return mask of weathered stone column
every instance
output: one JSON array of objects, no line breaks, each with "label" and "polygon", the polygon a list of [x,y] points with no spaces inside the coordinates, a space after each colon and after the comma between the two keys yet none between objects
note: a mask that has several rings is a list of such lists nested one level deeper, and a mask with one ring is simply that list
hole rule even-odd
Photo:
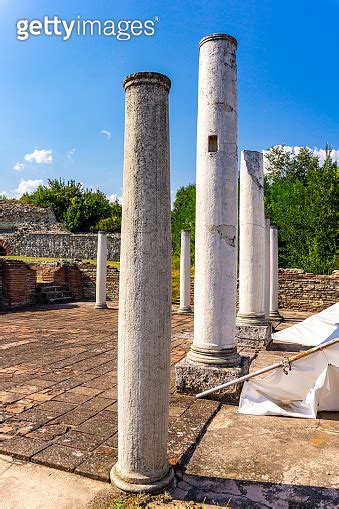
[{"label": "weathered stone column", "polygon": [[264,279],[264,304],[265,320],[269,321],[270,297],[270,219],[265,216],[265,267],[264,272],[265,270]]},{"label": "weathered stone column", "polygon": [[107,309],[106,298],[106,288],[107,266],[107,236],[106,232],[100,231],[98,232],[97,255],[96,282],[96,300],[95,309]]},{"label": "weathered stone column", "polygon": [[237,325],[266,325],[264,310],[264,289],[263,285],[265,261],[265,235],[264,212],[263,183],[263,155],[260,151],[241,151],[240,181],[239,248],[239,311],[237,317]]},{"label": "weathered stone column", "polygon": [[162,490],[172,482],[174,475],[167,462],[167,446],[170,376],[171,296],[171,241],[168,96],[171,81],[162,74],[146,72],[127,76],[124,81],[126,96],[124,169],[119,308],[118,345],[118,460],[111,472],[111,479],[119,489],[129,492],[150,492]]},{"label": "weathered stone column", "polygon": [[177,312],[180,314],[192,314],[192,310],[190,304],[190,285],[191,281],[190,274],[190,230],[181,230],[181,240],[180,263],[180,306]]},{"label": "weathered stone column", "polygon": [[[248,367],[247,361],[238,354],[235,343],[235,328],[237,273],[237,183],[238,176],[237,165],[237,109],[236,40],[227,34],[213,34],[203,38],[200,44],[198,107],[197,143],[196,210],[195,252],[194,336],[193,344],[187,358],[176,365],[177,388],[183,392],[194,393],[243,374]],[[231,394],[236,398],[238,388]]]},{"label": "weathered stone column", "polygon": [[270,303],[269,318],[273,321],[283,320],[279,312],[278,307],[278,293],[279,289],[278,268],[278,230],[271,226],[270,231]]},{"label": "weathered stone column", "polygon": [[237,317],[237,329],[236,333],[238,345],[261,346],[267,345],[271,339],[271,329],[265,317],[265,302],[264,298],[265,290],[265,230],[263,172],[263,154],[259,151],[246,151],[241,152],[240,179],[240,209],[239,220],[240,224],[239,275],[239,311]]}]

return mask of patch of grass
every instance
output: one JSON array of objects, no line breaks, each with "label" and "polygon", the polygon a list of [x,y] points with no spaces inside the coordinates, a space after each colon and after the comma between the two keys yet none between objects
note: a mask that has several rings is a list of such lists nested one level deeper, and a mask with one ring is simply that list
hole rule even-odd
[{"label": "patch of grass", "polygon": [[[169,493],[165,492],[165,493],[157,495],[146,494],[144,493],[133,495],[123,495],[113,498],[108,498],[104,501],[98,501],[91,506],[91,509],[152,509],[163,507],[166,507],[174,509],[186,509],[190,508],[201,509],[206,509],[205,500],[202,504],[191,501],[174,500]],[[229,505],[224,507],[230,507]]]},{"label": "patch of grass", "polygon": [[[74,259],[68,258],[60,258],[38,257],[16,256],[5,256],[4,258],[19,260],[29,262],[34,262],[38,261],[45,262],[53,262],[63,260],[67,261],[71,261]],[[120,264],[120,262],[112,261],[108,261],[107,264],[110,268],[111,267],[119,268]],[[93,264],[96,265],[96,260],[92,259],[83,259],[82,262],[88,262]]]}]

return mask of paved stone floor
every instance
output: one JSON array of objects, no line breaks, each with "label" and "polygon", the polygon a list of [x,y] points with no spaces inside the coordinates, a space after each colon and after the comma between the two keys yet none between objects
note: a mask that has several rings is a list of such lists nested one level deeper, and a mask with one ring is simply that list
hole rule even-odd
[{"label": "paved stone floor", "polygon": [[[117,385],[116,372],[117,350],[117,306],[106,310],[94,310],[93,303],[78,303],[69,305],[37,307],[1,315],[0,324],[0,398],[1,402],[0,453],[105,481],[109,481],[109,472],[117,457]],[[219,406],[217,402],[202,400],[198,401],[193,397],[180,395],[175,392],[174,366],[186,353],[192,334],[192,317],[173,314],[171,402],[170,406],[169,455],[171,464],[176,465],[188,452]]]},{"label": "paved stone floor", "polygon": [[[93,303],[83,302],[61,306],[37,307],[0,315],[0,400],[2,408],[0,423],[0,453],[107,482],[110,469],[117,457],[117,396],[116,383],[117,307],[111,304],[109,310],[94,310]],[[175,499],[203,501],[236,507],[272,507],[276,508],[339,507],[336,503],[338,480],[337,474],[338,454],[335,447],[339,431],[338,414],[321,414],[317,420],[307,420],[272,417],[258,417],[236,414],[237,407],[177,394],[175,390],[174,366],[185,354],[192,340],[193,320],[191,316],[173,314],[172,337],[172,365],[170,419],[168,454],[171,464],[176,467],[178,482],[173,495]],[[252,370],[271,364],[280,356],[300,349],[295,345],[274,344],[272,350],[259,352],[242,350],[253,357]],[[307,317],[305,313],[287,312],[281,329]]]}]

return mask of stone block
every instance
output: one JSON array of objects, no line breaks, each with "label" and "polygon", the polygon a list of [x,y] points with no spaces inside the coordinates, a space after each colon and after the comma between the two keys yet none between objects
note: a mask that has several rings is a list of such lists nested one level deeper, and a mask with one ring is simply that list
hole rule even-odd
[{"label": "stone block", "polygon": [[235,333],[236,337],[236,343],[238,348],[241,347],[266,348],[267,350],[272,341],[271,333],[272,331],[272,327],[270,323],[266,325],[237,325]]},{"label": "stone block", "polygon": [[[175,365],[176,376],[176,386],[178,391],[187,394],[195,395],[206,390],[225,383],[232,380],[248,374],[249,370],[250,358],[242,356],[239,366],[232,367],[218,367],[211,365],[204,365],[191,362],[185,358]],[[210,395],[210,399],[221,401],[225,403],[238,403],[242,387],[242,384],[237,384],[231,387]]]}]

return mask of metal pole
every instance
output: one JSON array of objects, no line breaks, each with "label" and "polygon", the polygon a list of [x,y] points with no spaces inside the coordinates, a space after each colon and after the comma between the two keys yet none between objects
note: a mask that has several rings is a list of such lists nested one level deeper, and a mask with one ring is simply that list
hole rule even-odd
[{"label": "metal pole", "polygon": [[208,395],[231,386],[242,382],[259,375],[278,368],[283,367],[289,366],[293,363],[316,352],[324,349],[330,346],[339,342],[339,337],[326,343],[307,350],[299,353],[289,358],[284,358],[276,363],[239,378],[235,380],[232,380],[226,383],[210,389],[196,395],[196,398],[202,398]]}]

